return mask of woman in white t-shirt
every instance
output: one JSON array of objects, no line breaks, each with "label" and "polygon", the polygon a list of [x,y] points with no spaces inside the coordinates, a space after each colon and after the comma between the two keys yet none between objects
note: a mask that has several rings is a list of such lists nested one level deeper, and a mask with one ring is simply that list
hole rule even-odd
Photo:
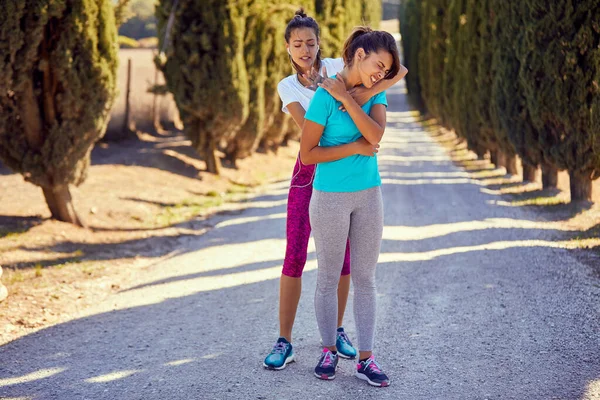
[{"label": "woman in white t-shirt", "polygon": [[[292,329],[301,292],[301,276],[307,257],[307,250],[311,229],[309,219],[309,206],[312,193],[312,186],[316,165],[303,165],[298,157],[292,176],[288,198],[287,215],[287,246],[280,283],[279,319],[280,325],[280,336],[263,364],[265,368],[279,370],[294,360],[292,344]],[[278,92],[282,102],[282,111],[290,114],[298,126],[302,128],[304,121],[304,116],[321,78],[335,75],[345,67],[342,59],[321,58],[320,43],[320,30],[316,20],[307,16],[301,8],[288,24],[285,33],[286,45],[292,65],[296,73],[285,78],[278,85]],[[342,326],[350,285],[350,256],[348,243],[338,289],[338,326],[336,343],[338,354],[344,358],[355,358],[357,353]],[[351,94],[359,105],[366,103],[373,96],[384,91],[400,80],[406,73],[406,69],[401,66],[401,71],[392,79],[382,80],[370,88],[359,87],[352,90]],[[378,151],[379,145],[372,145],[362,137],[355,142],[330,148],[339,159],[358,154],[371,156]]]}]

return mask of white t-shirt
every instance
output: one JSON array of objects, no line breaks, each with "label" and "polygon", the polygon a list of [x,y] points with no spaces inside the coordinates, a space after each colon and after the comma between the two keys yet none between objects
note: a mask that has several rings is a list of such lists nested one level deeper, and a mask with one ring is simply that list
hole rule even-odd
[{"label": "white t-shirt", "polygon": [[[315,91],[307,88],[300,83],[296,73],[281,80],[278,85],[278,92],[282,102],[282,112],[289,113],[287,106],[291,103],[295,102],[299,102],[306,111],[315,92]],[[328,76],[333,76],[342,70],[344,66],[342,58],[333,59],[329,58],[327,58],[320,60],[322,61],[321,74],[325,74],[325,69]]]}]

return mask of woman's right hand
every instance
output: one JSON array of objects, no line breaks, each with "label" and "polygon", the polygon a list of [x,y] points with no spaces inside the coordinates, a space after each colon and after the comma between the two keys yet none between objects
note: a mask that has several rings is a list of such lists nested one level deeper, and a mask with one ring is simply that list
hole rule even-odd
[{"label": "woman's right hand", "polygon": [[363,137],[361,137],[355,142],[356,148],[356,154],[366,156],[372,157],[377,153],[380,146],[379,144],[374,145],[369,142]]}]

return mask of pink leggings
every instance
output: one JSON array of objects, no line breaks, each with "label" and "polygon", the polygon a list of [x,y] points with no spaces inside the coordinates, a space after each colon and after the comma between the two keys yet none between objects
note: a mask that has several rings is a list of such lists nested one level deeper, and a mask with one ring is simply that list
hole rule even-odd
[{"label": "pink leggings", "polygon": [[[311,231],[309,212],[309,206],[313,190],[312,183],[316,167],[315,165],[303,165],[298,157],[295,167],[288,196],[287,215],[287,244],[285,257],[282,274],[291,277],[301,277],[306,261],[308,244]],[[350,249],[349,242],[347,241],[344,261],[341,276],[350,274]]]}]

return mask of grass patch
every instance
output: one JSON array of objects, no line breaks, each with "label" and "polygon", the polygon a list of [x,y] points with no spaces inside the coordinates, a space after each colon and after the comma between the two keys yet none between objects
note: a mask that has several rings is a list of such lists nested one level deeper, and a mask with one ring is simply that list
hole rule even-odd
[{"label": "grass patch", "polygon": [[6,229],[0,228],[0,239],[16,239],[22,235],[27,232],[27,229],[22,228],[20,229]]},{"label": "grass patch", "polygon": [[531,199],[519,200],[511,201],[511,205],[516,206],[549,206],[566,205],[568,204],[566,200],[556,197],[536,197]]},{"label": "grass patch", "polygon": [[222,205],[225,200],[219,196],[217,197],[207,197],[203,199],[187,199],[172,206],[169,206],[156,215],[154,224],[158,226],[169,226],[186,221],[201,214],[208,209]]},{"label": "grass patch", "polygon": [[243,194],[248,193],[252,190],[247,186],[246,186],[239,184],[234,183],[232,186],[227,189],[226,193],[229,194]]},{"label": "grass patch", "polygon": [[43,269],[42,265],[38,263],[38,264],[35,265],[34,270],[34,276],[37,278],[41,277],[43,275],[42,270]]}]

